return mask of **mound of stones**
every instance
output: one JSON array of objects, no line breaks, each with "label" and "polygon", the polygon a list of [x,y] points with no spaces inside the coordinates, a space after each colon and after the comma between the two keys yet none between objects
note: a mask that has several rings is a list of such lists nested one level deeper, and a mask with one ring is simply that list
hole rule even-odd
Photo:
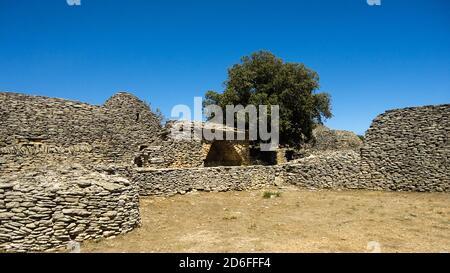
[{"label": "mound of stones", "polygon": [[354,133],[350,131],[336,130],[332,130],[324,126],[319,126],[313,130],[313,134],[314,140],[311,149],[317,151],[349,150],[358,151],[363,145],[363,141]]}]

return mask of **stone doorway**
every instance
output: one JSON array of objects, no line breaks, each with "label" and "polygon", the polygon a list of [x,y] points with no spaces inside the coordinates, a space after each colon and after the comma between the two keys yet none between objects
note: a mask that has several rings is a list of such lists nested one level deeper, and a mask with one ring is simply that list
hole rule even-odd
[{"label": "stone doorway", "polygon": [[207,167],[230,166],[239,166],[243,165],[243,160],[232,144],[226,141],[215,141],[212,145],[204,162],[204,166]]}]

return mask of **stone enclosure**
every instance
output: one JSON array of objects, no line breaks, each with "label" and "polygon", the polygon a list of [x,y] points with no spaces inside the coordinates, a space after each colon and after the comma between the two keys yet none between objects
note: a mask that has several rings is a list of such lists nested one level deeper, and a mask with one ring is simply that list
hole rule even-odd
[{"label": "stone enclosure", "polygon": [[450,105],[441,105],[439,106],[429,106],[388,111],[376,118],[367,133],[365,144],[361,151],[361,163],[362,179],[371,181],[376,186],[384,189],[408,191],[449,191],[450,177],[450,144],[449,140],[450,134]]},{"label": "stone enclosure", "polygon": [[49,169],[43,168],[37,172],[21,173],[1,178],[0,189],[0,239],[2,250],[18,252],[27,251],[41,251],[65,245],[70,241],[80,241],[112,236],[122,234],[132,230],[140,224],[139,207],[139,197],[137,189],[125,178],[86,171],[81,167],[72,166],[66,169]]},{"label": "stone enclosure", "polygon": [[174,125],[163,128],[146,103],[128,93],[118,93],[100,107],[66,100],[9,93],[0,93],[0,251],[42,251],[66,246],[68,242],[110,237],[127,232],[140,225],[139,196],[183,194],[190,191],[218,191],[243,190],[287,184],[310,188],[445,192],[450,192],[450,174],[449,165],[450,105],[427,106],[388,111],[375,119],[363,142],[353,134],[343,131],[333,131],[322,128],[315,132],[316,144],[308,148],[308,156],[291,161],[277,153],[278,164],[273,165],[258,161],[247,141],[234,142],[173,139],[168,132]]},{"label": "stone enclosure", "polygon": [[111,98],[102,106],[94,106],[82,103],[52,98],[30,96],[12,93],[0,93],[0,172],[15,172],[36,164],[51,157],[57,158],[57,161],[66,160],[79,163],[91,167],[100,164],[127,164],[134,159],[135,151],[139,151],[139,145],[143,143],[151,143],[158,138],[157,134],[160,130],[159,122],[146,104],[131,94],[119,93]]}]

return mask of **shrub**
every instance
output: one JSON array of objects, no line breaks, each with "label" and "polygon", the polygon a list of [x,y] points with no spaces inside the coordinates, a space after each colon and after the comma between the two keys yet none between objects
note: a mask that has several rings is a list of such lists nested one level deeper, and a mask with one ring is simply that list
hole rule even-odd
[{"label": "shrub", "polygon": [[281,197],[281,193],[279,192],[274,192],[266,191],[268,192],[264,192],[263,197],[263,198],[268,199],[277,197]]}]

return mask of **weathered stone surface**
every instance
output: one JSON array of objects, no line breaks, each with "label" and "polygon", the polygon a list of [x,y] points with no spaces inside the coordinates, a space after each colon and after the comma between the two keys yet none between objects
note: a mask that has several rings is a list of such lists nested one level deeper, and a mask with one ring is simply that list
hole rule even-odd
[{"label": "weathered stone surface", "polygon": [[76,182],[80,187],[85,188],[90,187],[92,184],[92,182],[88,181],[78,181]]},{"label": "weathered stone surface", "polygon": [[[151,111],[148,105],[129,93],[119,93],[107,100],[103,106],[92,105],[60,99],[0,92],[0,174],[27,170],[31,173],[35,165],[65,165],[67,161],[71,163],[78,163],[84,166],[94,167],[100,163],[131,164],[141,145],[155,142],[159,137],[161,127],[157,118]],[[0,189],[5,185],[0,180]]]},{"label": "weathered stone surface", "polygon": [[303,187],[334,188],[370,188],[370,185],[361,184],[359,180],[359,167],[360,159],[359,154],[353,151],[337,151],[312,156],[296,161],[298,162],[272,166],[253,166],[231,167],[201,168],[179,169],[137,170],[133,176],[133,182],[139,185],[140,195],[163,195],[170,196],[176,194],[184,194],[193,190],[210,191],[224,191],[257,189],[269,186],[281,186],[285,183],[297,185]]},{"label": "weathered stone surface", "polygon": [[359,180],[360,171],[359,167],[360,161],[360,157],[358,153],[349,149],[348,151],[344,151],[324,152],[307,157],[288,164],[282,165],[282,169],[281,176],[285,182],[302,187],[313,188],[340,189],[354,189],[358,188],[363,189],[372,189],[371,185]]},{"label": "weathered stone surface", "polygon": [[[4,194],[8,197],[5,206],[5,211],[0,210],[0,249],[13,252],[34,251],[43,251],[53,248],[62,247],[75,238],[79,241],[94,237],[98,238],[112,236],[130,231],[140,224],[138,188],[125,178],[112,175],[108,176],[103,174],[93,172],[77,167],[77,168],[60,172],[56,169],[42,169],[36,168],[36,173],[32,177],[25,173],[17,173],[16,181],[20,184],[20,187],[7,187]],[[58,189],[55,193],[50,189],[58,183]],[[30,188],[33,190],[24,192],[22,188]],[[120,216],[118,211],[125,211]],[[126,199],[126,203],[120,202]]]},{"label": "weathered stone surface", "polygon": [[5,189],[9,189],[14,187],[16,185],[13,183],[0,183],[0,189],[4,190]]},{"label": "weathered stone surface", "polygon": [[310,149],[313,151],[335,151],[352,150],[358,152],[363,145],[363,141],[354,133],[349,131],[337,130],[332,130],[324,126],[319,126],[313,130],[313,135],[314,139],[311,145]]},{"label": "weathered stone surface", "polygon": [[247,167],[228,167],[206,168],[180,169],[169,169],[151,170],[136,172],[133,178],[133,182],[139,185],[141,195],[173,195],[179,193],[188,192],[194,189],[208,191],[239,190],[259,188],[263,186],[273,185],[275,178],[275,168],[270,168],[262,166],[251,166]]},{"label": "weathered stone surface", "polygon": [[105,213],[102,215],[109,218],[113,218],[116,217],[118,213],[115,211],[109,211]]},{"label": "weathered stone surface", "polygon": [[82,209],[64,209],[62,210],[63,214],[67,215],[84,216],[88,216],[92,214],[86,210]]},{"label": "weathered stone surface", "polygon": [[450,104],[445,105],[418,107],[387,111],[376,118],[367,133],[365,144],[361,151],[361,163],[362,179],[374,184],[380,189],[400,191],[450,191]]},{"label": "weathered stone surface", "polygon": [[7,212],[4,212],[0,213],[0,220],[6,220],[12,218],[14,215],[14,213]]},{"label": "weathered stone surface", "polygon": [[118,184],[102,181],[94,181],[93,184],[97,185],[110,192],[118,191],[122,189],[124,187]]}]

